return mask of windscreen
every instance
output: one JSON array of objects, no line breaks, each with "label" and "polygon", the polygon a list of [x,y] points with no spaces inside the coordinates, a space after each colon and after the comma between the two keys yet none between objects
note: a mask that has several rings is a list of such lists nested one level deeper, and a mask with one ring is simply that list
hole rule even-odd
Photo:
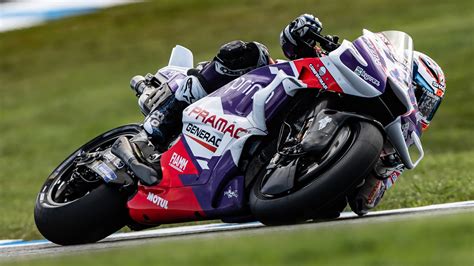
[{"label": "windscreen", "polygon": [[403,32],[399,31],[385,31],[381,32],[388,40],[391,44],[393,49],[394,55],[398,58],[396,58],[398,62],[402,64],[404,68],[408,75],[404,81],[409,87],[412,79],[413,49],[413,41],[411,37],[407,34]]}]

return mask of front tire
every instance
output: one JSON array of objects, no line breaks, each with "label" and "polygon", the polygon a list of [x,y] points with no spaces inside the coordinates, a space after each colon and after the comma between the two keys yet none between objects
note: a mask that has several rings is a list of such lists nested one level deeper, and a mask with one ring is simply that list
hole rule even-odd
[{"label": "front tire", "polygon": [[[339,157],[335,160],[321,173],[291,192],[289,190],[286,195],[274,196],[265,195],[261,190],[265,181],[263,173],[260,174],[253,186],[250,193],[250,207],[252,212],[258,220],[265,224],[270,225],[286,224],[300,222],[315,218],[326,217],[328,212],[332,206],[338,206],[340,212],[341,201],[345,207],[345,197],[373,168],[380,154],[384,140],[382,133],[375,125],[365,121],[357,121],[351,125],[351,142],[344,151],[339,153]],[[261,171],[265,173],[265,168]]]},{"label": "front tire", "polygon": [[[97,137],[86,144],[72,154],[53,171],[44,184],[37,198],[34,213],[35,223],[40,233],[47,239],[57,244],[66,245],[89,243],[100,240],[122,228],[129,221],[126,206],[128,195],[122,192],[116,187],[106,184],[99,179],[83,183],[75,182],[73,175],[76,165],[75,159],[79,153],[103,150],[111,146],[119,136],[132,136],[138,133],[142,127],[134,123],[111,130]],[[66,186],[73,186],[68,191]]]}]

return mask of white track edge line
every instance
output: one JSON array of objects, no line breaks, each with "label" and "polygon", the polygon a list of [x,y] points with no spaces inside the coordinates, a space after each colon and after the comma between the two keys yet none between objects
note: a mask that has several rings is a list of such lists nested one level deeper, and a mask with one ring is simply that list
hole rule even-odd
[{"label": "white track edge line", "polygon": [[[175,236],[202,233],[210,232],[227,231],[263,227],[264,225],[259,222],[251,222],[249,223],[243,223],[239,224],[235,223],[219,223],[166,228],[160,228],[151,230],[136,232],[116,233],[104,239],[100,242],[108,242],[122,240],[127,240],[157,237]],[[469,201],[457,202],[450,203],[438,204],[425,206],[388,210],[370,212],[363,217],[366,217],[400,214],[404,214],[437,210],[442,210],[468,208],[474,207],[474,200]],[[36,246],[38,245],[53,244],[46,240],[41,240],[23,241],[20,239],[14,239],[10,240],[0,240],[0,249],[19,246]],[[343,212],[338,219],[346,219],[357,218],[356,214],[352,212]],[[13,244],[8,244],[10,242]]]}]

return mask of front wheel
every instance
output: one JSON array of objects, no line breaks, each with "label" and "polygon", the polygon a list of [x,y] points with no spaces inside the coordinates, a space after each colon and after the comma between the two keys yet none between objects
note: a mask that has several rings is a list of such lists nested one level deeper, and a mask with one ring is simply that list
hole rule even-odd
[{"label": "front wheel", "polygon": [[62,245],[81,244],[95,242],[115,232],[125,225],[127,221],[127,211],[126,207],[127,195],[119,191],[117,187],[109,186],[98,176],[84,167],[78,166],[76,158],[81,154],[93,152],[100,152],[110,148],[117,138],[121,136],[131,137],[139,132],[141,127],[135,124],[131,124],[111,130],[97,137],[86,144],[73,153],[53,171],[44,184],[37,198],[34,213],[35,222],[38,229],[43,236],[54,243]]},{"label": "front wheel", "polygon": [[[265,224],[273,225],[300,222],[313,218],[326,217],[328,210],[336,205],[339,210],[345,206],[345,197],[372,169],[380,154],[384,140],[381,130],[367,121],[354,121],[339,130],[326,155],[320,158],[314,158],[308,155],[299,157],[293,160],[286,161],[285,171],[269,174],[269,169],[263,169],[256,179],[250,194],[250,204],[251,210],[258,220]],[[286,181],[275,182],[275,178]]]}]

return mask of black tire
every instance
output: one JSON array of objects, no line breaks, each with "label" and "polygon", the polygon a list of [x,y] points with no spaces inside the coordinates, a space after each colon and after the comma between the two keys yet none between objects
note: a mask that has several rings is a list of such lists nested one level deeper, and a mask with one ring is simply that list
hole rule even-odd
[{"label": "black tire", "polygon": [[60,183],[70,177],[72,169],[75,165],[74,159],[79,152],[93,150],[111,145],[118,137],[123,135],[130,136],[138,133],[141,128],[139,125],[131,124],[111,130],[97,137],[86,144],[73,153],[53,171],[44,184],[37,198],[34,213],[35,223],[40,233],[47,239],[57,244],[66,245],[89,243],[98,241],[115,232],[125,225],[128,219],[128,213],[126,207],[126,203],[128,198],[126,194],[119,191],[117,187],[111,186],[101,182],[94,186],[85,194],[74,199],[58,202],[54,199],[55,189],[57,190]]},{"label": "black tire", "polygon": [[319,175],[315,177],[311,181],[292,193],[281,197],[267,197],[261,193],[260,189],[264,175],[262,174],[257,178],[250,193],[249,201],[252,214],[261,222],[268,225],[273,225],[294,223],[301,222],[311,219],[321,217],[326,217],[332,206],[337,206],[340,212],[341,202],[345,205],[345,196],[373,169],[374,165],[378,158],[382,149],[384,140],[382,133],[375,125],[365,121],[355,121],[351,126],[352,142],[345,151],[341,153],[340,157],[336,160]]}]

